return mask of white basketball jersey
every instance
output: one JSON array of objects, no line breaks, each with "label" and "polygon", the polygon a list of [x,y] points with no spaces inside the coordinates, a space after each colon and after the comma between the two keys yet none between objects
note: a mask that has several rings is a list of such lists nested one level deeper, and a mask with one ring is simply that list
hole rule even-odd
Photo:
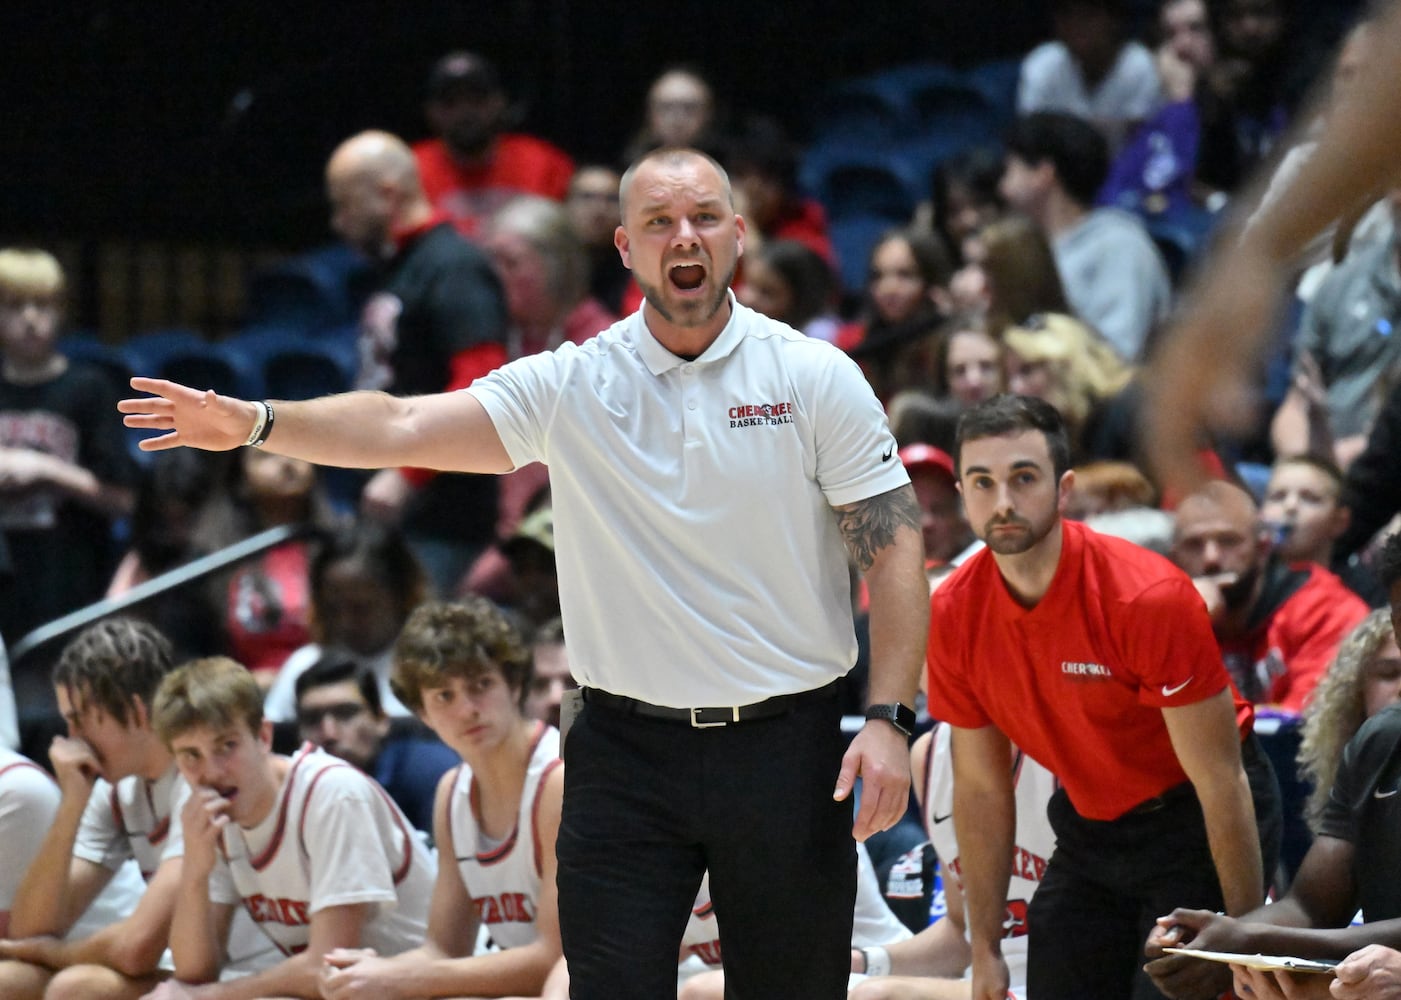
[{"label": "white basketball jersey", "polygon": [[403,814],[376,782],[339,758],[306,744],[293,758],[275,808],[258,826],[246,831],[235,824],[225,826],[221,839],[222,861],[210,877],[210,898],[217,903],[242,904],[254,921],[287,956],[307,948],[312,915],[329,906],[375,903],[360,944],[389,956],[421,944],[426,933],[428,910],[436,868],[432,857]]},{"label": "white basketball jersey", "polygon": [[[6,864],[0,864],[0,911],[9,911],[26,869],[42,848],[61,800],[60,789],[47,771],[16,752],[0,747],[0,843],[5,844]],[[113,873],[113,877],[64,936],[67,940],[80,940],[130,915],[145,888],[134,860],[128,859]]]},{"label": "white basketball jersey", "polygon": [[463,762],[454,777],[447,812],[450,844],[464,884],[476,908],[479,921],[497,947],[504,949],[528,945],[537,939],[536,915],[540,889],[541,851],[537,828],[540,793],[545,777],[561,764],[559,731],[543,722],[537,722],[516,824],[503,842],[489,844],[482,836],[477,808],[477,792],[470,767]]},{"label": "white basketball jersey", "polygon": [[168,771],[154,782],[135,776],[124,777],[114,785],[101,778],[95,783],[82,819],[74,850],[75,856],[115,869],[127,858],[135,858],[144,879],[150,880],[163,860],[183,856],[183,843],[178,820],[179,811],[188,793],[188,787],[172,763]]},{"label": "white basketball jersey", "polygon": [[[1013,777],[1016,802],[1016,822],[1012,870],[1007,899],[1002,951],[1009,969],[1011,986],[1018,996],[1025,997],[1028,906],[1055,846],[1055,837],[1046,815],[1047,803],[1057,787],[1056,779],[1048,770],[1014,747]],[[947,877],[959,878],[959,855],[953,820],[953,774],[950,725],[938,724],[933,732],[926,768],[925,825]]]}]

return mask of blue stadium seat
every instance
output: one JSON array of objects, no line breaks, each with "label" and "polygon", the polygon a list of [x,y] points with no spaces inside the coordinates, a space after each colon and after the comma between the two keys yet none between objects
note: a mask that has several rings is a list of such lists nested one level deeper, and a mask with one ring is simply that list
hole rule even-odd
[{"label": "blue stadium seat", "polygon": [[198,332],[187,329],[165,329],[144,332],[130,338],[121,345],[121,352],[135,375],[157,376],[167,358],[175,354],[198,350],[207,343]]},{"label": "blue stadium seat", "polygon": [[363,301],[370,266],[363,258],[344,245],[336,244],[290,258],[259,270],[249,279],[247,323],[252,326],[293,328],[311,332],[341,326],[354,320]]},{"label": "blue stadium seat", "polygon": [[997,113],[979,90],[962,81],[950,83],[933,83],[913,90],[909,98],[915,115],[916,127],[921,130],[933,130],[964,137],[972,144],[984,144],[997,141],[1001,127]]},{"label": "blue stadium seat", "polygon": [[267,357],[262,369],[268,397],[279,399],[307,399],[345,391],[352,388],[358,365],[354,353],[346,351],[333,342],[322,340],[306,340]]},{"label": "blue stadium seat", "polygon": [[127,360],[119,348],[98,339],[96,335],[88,332],[73,331],[62,337],[57,344],[57,350],[71,361],[91,365],[102,369],[121,390],[127,389],[128,381],[133,373]]},{"label": "blue stadium seat", "polygon": [[976,65],[965,71],[964,78],[972,86],[981,92],[989,107],[1004,126],[1016,116],[1016,100],[1020,71],[1020,60],[1014,58],[990,60]]},{"label": "blue stadium seat", "polygon": [[258,372],[267,396],[280,399],[304,399],[352,388],[358,367],[357,343],[352,337],[325,333],[319,336],[295,329],[264,328],[246,330],[225,341],[221,346],[225,352],[240,359],[244,365]]},{"label": "blue stadium seat", "polygon": [[885,233],[904,224],[882,216],[854,214],[830,220],[829,232],[839,263],[839,275],[845,296],[858,297],[865,287],[870,253],[877,242]]},{"label": "blue stadium seat", "polygon": [[889,225],[905,224],[911,218],[918,200],[918,185],[900,162],[886,157],[832,164],[818,182],[818,196],[832,220],[854,216],[882,218]]},{"label": "blue stadium seat", "polygon": [[1148,233],[1163,255],[1175,287],[1180,283],[1209,240],[1216,221],[1215,217],[1204,210],[1185,209],[1156,215],[1141,214]]},{"label": "blue stadium seat", "polygon": [[226,351],[221,345],[202,341],[197,344],[174,351],[157,367],[158,376],[200,389],[212,389],[220,394],[246,398],[260,398],[265,394],[260,373],[257,369],[244,363],[239,355]]},{"label": "blue stadium seat", "polygon": [[916,177],[929,178],[935,167],[950,156],[978,145],[968,137],[957,133],[928,129],[910,134],[890,149],[886,155],[904,164]]},{"label": "blue stadium seat", "polygon": [[956,85],[962,82],[962,74],[951,67],[938,62],[918,62],[897,66],[880,71],[869,78],[875,86],[895,95],[909,107],[912,103],[912,96],[925,88]]},{"label": "blue stadium seat", "polygon": [[900,89],[877,80],[866,78],[846,81],[832,87],[817,104],[817,119],[813,124],[815,133],[824,137],[839,139],[843,144],[887,141],[903,132],[909,125],[911,109]]}]

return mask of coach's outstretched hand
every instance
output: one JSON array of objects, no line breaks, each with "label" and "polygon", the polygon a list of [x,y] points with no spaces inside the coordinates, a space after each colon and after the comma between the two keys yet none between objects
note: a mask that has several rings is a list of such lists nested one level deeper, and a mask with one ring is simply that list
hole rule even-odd
[{"label": "coach's outstretched hand", "polygon": [[126,426],[143,430],[166,431],[162,435],[142,440],[138,445],[143,451],[155,451],[184,446],[214,451],[232,450],[247,443],[258,416],[258,404],[217,394],[212,390],[197,390],[171,381],[137,376],[129,380],[132,389],[151,394],[146,397],[120,400],[117,405]]}]

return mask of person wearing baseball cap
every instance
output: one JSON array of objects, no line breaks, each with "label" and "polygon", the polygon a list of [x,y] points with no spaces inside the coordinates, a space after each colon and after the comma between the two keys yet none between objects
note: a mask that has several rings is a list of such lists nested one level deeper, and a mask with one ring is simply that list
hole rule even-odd
[{"label": "person wearing baseball cap", "polygon": [[436,210],[446,213],[466,236],[475,236],[495,211],[516,195],[533,194],[562,202],[575,166],[566,152],[536,136],[506,131],[512,115],[511,101],[494,64],[479,54],[456,50],[445,55],[433,65],[428,78],[425,116],[435,136],[413,145],[425,192]]},{"label": "person wearing baseball cap", "polygon": [[927,572],[949,564],[976,541],[965,514],[957,487],[954,461],[948,453],[931,444],[917,442],[900,449],[898,454],[911,479],[920,510]]}]

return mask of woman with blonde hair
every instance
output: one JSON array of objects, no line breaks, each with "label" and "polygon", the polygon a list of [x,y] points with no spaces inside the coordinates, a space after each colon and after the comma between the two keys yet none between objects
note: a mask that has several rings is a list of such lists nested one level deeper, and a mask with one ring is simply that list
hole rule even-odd
[{"label": "woman with blonde hair", "polygon": [[1129,440],[1137,403],[1138,391],[1130,391],[1136,370],[1121,360],[1107,341],[1089,326],[1067,314],[1036,314],[1002,332],[1008,391],[1040,398],[1056,407],[1070,430],[1075,462],[1096,458],[1127,458],[1127,446],[1115,447],[1097,443],[1109,430],[1115,439]]},{"label": "woman with blonde hair", "polygon": [[1336,657],[1317,687],[1305,714],[1302,739],[1297,758],[1301,778],[1313,783],[1305,814],[1315,832],[1331,789],[1345,746],[1365,721],[1401,697],[1401,659],[1388,608],[1374,610],[1350,632],[1339,647]]}]

